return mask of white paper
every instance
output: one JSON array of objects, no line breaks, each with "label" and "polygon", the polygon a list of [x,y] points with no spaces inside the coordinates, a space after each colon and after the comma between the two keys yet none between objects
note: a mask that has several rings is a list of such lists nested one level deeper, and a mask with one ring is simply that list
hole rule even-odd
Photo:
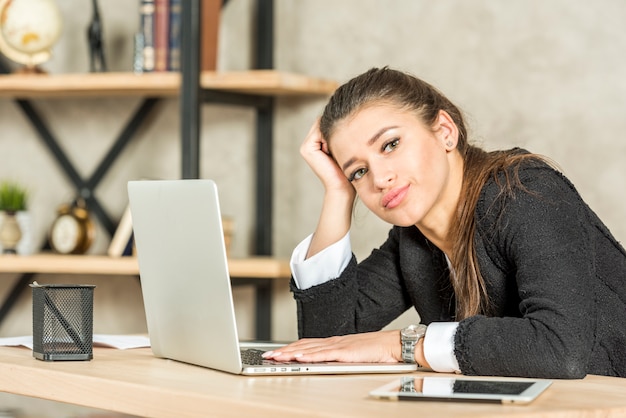
[{"label": "white paper", "polygon": [[0,346],[23,346],[27,347],[31,349],[33,348],[32,340],[32,336],[21,336],[17,337],[12,337],[0,338]]},{"label": "white paper", "polygon": [[118,349],[130,349],[135,348],[150,347],[150,342],[149,337],[142,335],[120,335],[98,334],[93,334],[93,342],[94,346],[117,348]]},{"label": "white paper", "polygon": [[[148,337],[143,335],[120,335],[98,334],[93,334],[93,343],[94,347],[107,347],[119,349],[130,349],[135,348],[150,347],[150,341]],[[0,346],[23,346],[33,350],[32,336],[19,336],[17,337],[10,337],[0,338]]]}]

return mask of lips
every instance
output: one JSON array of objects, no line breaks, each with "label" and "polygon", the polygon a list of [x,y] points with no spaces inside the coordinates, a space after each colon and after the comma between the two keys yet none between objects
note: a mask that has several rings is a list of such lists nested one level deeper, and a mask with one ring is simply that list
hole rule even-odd
[{"label": "lips", "polygon": [[402,202],[408,191],[409,187],[408,185],[402,187],[396,188],[391,190],[384,195],[381,202],[383,207],[387,209],[392,209],[398,206]]}]

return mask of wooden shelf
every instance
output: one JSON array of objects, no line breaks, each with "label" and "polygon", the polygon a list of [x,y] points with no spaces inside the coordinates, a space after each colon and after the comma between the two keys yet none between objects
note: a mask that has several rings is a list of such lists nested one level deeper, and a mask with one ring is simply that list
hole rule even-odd
[{"label": "wooden shelf", "polygon": [[[121,257],[117,258],[100,255],[68,255],[46,254],[37,254],[28,256],[10,255],[0,255],[0,273],[33,273],[56,274],[90,274],[113,275],[138,275],[139,271],[136,257]],[[243,259],[229,259],[229,270],[232,278],[248,278],[271,279],[290,278],[291,273],[288,261],[267,257],[255,257]]]},{"label": "wooden shelf", "polygon": [[[49,75],[28,75],[20,74],[0,75],[0,97],[31,98],[39,98],[43,97],[56,98],[75,97],[132,96],[174,97],[180,94],[181,74],[176,72],[138,74],[130,73],[84,73]],[[200,83],[202,88],[219,91],[271,96],[308,95],[330,95],[339,85],[333,81],[273,70],[252,70],[235,72],[205,72],[201,74]]]}]

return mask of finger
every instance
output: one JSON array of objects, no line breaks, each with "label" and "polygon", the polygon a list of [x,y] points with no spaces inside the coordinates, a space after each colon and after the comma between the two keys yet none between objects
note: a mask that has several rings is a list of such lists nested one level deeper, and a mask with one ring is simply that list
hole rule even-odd
[{"label": "finger", "polygon": [[312,352],[308,351],[297,351],[285,353],[281,352],[274,352],[271,357],[267,357],[269,359],[282,362],[294,361],[315,363],[316,362],[335,361],[335,356],[328,352],[328,350],[323,350],[319,351]]},{"label": "finger", "polygon": [[324,340],[322,339],[302,339],[295,342],[271,351],[268,351],[263,354],[264,358],[273,357],[283,354],[287,355],[289,354],[293,354],[296,352],[304,351],[312,349],[325,345]]},{"label": "finger", "polygon": [[325,153],[329,155],[330,155],[330,151],[328,146],[328,142],[324,139],[322,137],[321,142],[321,150]]},{"label": "finger", "polygon": [[323,354],[320,356],[318,353],[328,349],[329,342],[324,339],[310,339],[306,340],[301,340],[277,349],[263,353],[263,358],[281,361],[291,361],[298,360],[298,357],[305,356],[310,357],[308,356],[315,355],[322,359],[319,361],[324,361]]},{"label": "finger", "polygon": [[333,361],[337,361],[351,354],[342,349],[342,347],[334,345],[308,344],[306,345],[301,345],[287,349],[283,349],[279,351],[274,351],[269,357],[278,361],[289,361],[310,362]]},{"label": "finger", "polygon": [[307,134],[305,138],[306,139],[312,138],[321,137],[321,133],[319,129],[319,119],[317,119],[313,124]]},{"label": "finger", "polygon": [[315,122],[307,134],[302,144],[302,148],[307,149],[320,150],[322,145],[323,138],[319,129],[319,123]]}]

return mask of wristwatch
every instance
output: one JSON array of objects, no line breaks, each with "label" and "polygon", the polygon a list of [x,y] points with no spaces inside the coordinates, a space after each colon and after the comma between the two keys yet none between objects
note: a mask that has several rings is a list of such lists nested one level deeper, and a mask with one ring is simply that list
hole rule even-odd
[{"label": "wristwatch", "polygon": [[400,330],[401,338],[402,352],[402,360],[406,363],[416,363],[415,356],[415,347],[418,341],[425,336],[427,326],[423,324],[417,325],[410,325]]}]

